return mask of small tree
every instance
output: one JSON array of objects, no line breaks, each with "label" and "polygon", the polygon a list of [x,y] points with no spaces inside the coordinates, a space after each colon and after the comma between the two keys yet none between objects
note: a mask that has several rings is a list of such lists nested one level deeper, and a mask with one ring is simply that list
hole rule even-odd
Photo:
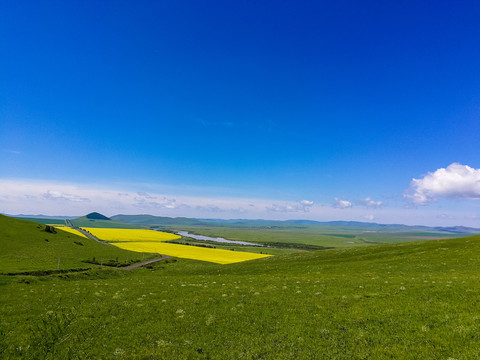
[{"label": "small tree", "polygon": [[45,230],[46,232],[54,234],[56,233],[56,231],[54,227],[49,225],[46,225]]}]

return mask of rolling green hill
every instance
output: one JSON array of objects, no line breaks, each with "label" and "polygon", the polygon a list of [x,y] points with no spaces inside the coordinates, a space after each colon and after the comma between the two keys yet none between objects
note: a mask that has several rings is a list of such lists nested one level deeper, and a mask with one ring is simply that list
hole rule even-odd
[{"label": "rolling green hill", "polygon": [[104,215],[97,212],[93,212],[91,213],[90,213],[85,216],[87,219],[100,220],[112,220]]},{"label": "rolling green hill", "polygon": [[40,270],[72,269],[97,267],[98,265],[82,262],[82,260],[91,260],[95,258],[95,262],[107,264],[111,260],[121,262],[130,261],[139,257],[138,253],[122,250],[116,247],[99,243],[92,240],[56,229],[56,233],[45,231],[47,225],[0,215],[0,272],[16,272]]},{"label": "rolling green hill", "polygon": [[22,217],[13,217],[20,220],[31,221],[43,224],[66,225],[65,224],[65,220],[61,219],[45,218]]}]

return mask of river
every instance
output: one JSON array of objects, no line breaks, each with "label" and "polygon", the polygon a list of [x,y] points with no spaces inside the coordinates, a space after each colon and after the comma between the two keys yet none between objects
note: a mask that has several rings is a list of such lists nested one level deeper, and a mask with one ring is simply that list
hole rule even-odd
[{"label": "river", "polygon": [[188,237],[193,238],[197,240],[210,241],[222,243],[226,243],[242,245],[260,246],[264,246],[258,244],[240,241],[229,240],[222,238],[218,237],[216,238],[199,235],[191,234],[186,231],[181,231],[177,233],[179,235]]}]

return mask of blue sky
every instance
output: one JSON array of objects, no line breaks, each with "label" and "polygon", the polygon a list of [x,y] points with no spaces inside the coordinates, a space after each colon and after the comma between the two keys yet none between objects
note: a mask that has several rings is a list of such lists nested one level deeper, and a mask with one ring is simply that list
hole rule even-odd
[{"label": "blue sky", "polygon": [[[77,215],[102,208],[109,216],[121,212],[171,216],[369,220],[387,223],[461,224],[480,227],[480,25],[480,4],[475,1],[419,1],[393,2],[322,1],[318,2],[270,1],[94,1],[14,1],[0,4],[0,183],[0,212]],[[100,193],[111,194],[103,200],[115,206],[99,202]]]}]

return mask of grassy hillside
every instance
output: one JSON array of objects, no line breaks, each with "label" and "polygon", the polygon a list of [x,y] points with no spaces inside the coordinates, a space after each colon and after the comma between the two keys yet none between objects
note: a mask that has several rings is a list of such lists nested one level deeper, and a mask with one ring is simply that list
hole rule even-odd
[{"label": "grassy hillside", "polygon": [[65,220],[61,219],[40,218],[22,217],[14,217],[14,218],[27,221],[31,221],[43,224],[50,224],[61,225],[65,225]]},{"label": "grassy hillside", "polygon": [[84,260],[92,260],[94,257],[97,263],[106,263],[111,260],[123,262],[141,258],[141,254],[119,249],[113,246],[108,246],[80,236],[57,229],[56,233],[46,232],[46,225],[38,223],[16,219],[0,215],[0,272],[17,272],[37,270],[54,270],[58,268],[58,262],[60,257],[60,269],[87,268],[99,266],[94,264],[81,262]]},{"label": "grassy hillside", "polygon": [[3,352],[7,358],[203,359],[474,359],[480,357],[480,315],[477,310],[480,305],[480,236],[464,238],[304,252],[225,266],[185,260],[130,272],[106,271],[91,273],[88,279],[74,275],[67,279],[53,276],[29,284],[0,277],[0,332],[4,338]]}]

